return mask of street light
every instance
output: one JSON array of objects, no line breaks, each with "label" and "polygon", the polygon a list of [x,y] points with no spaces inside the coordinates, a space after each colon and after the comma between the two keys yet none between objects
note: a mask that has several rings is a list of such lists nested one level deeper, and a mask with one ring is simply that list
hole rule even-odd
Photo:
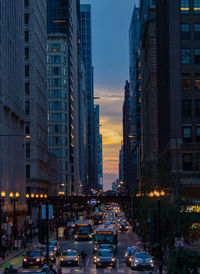
[{"label": "street light", "polygon": [[158,190],[154,190],[154,191],[149,193],[147,196],[149,196],[151,198],[156,197],[154,198],[158,198],[158,237],[159,259],[159,273],[162,274],[163,262],[162,244],[162,238],[161,221],[161,202],[160,197],[165,196],[165,192],[163,190],[159,191]]},{"label": "street light", "polygon": [[1,222],[2,212],[2,207],[4,203],[4,201],[6,194],[3,190],[0,195],[0,253],[2,250],[2,226]]},{"label": "street light", "polygon": [[13,228],[14,240],[16,240],[17,236],[17,226],[16,211],[16,201],[17,203],[20,195],[17,191],[15,194],[15,195],[11,192],[9,195],[9,196],[11,199],[11,203],[13,203],[13,216],[14,214],[13,219]]}]

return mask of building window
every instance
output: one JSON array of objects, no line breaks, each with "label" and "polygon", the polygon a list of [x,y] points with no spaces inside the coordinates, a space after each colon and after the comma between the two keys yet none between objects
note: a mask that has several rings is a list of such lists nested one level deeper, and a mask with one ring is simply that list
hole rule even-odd
[{"label": "building window", "polygon": [[29,32],[27,31],[26,30],[24,36],[25,34],[25,42],[28,42],[29,40]]},{"label": "building window", "polygon": [[181,56],[182,64],[190,64],[190,63],[191,55],[190,57],[191,53],[191,50],[189,49],[181,49]]},{"label": "building window", "polygon": [[200,73],[196,73],[195,76],[195,88],[198,90],[200,90]]},{"label": "building window", "polygon": [[29,65],[25,65],[25,77],[28,77],[29,75]]},{"label": "building window", "polygon": [[55,98],[61,98],[61,90],[52,90],[52,97]]},{"label": "building window", "polygon": [[61,79],[59,78],[55,78],[51,79],[51,85],[52,87],[56,87],[61,86]]},{"label": "building window", "polygon": [[62,137],[57,137],[57,136],[53,138],[53,145],[62,145]]},{"label": "building window", "polygon": [[26,9],[29,5],[29,0],[24,0],[24,6]]},{"label": "building window", "polygon": [[194,0],[194,13],[196,14],[200,14],[200,0]]},{"label": "building window", "polygon": [[195,105],[195,113],[197,117],[200,117],[200,100],[196,100]]},{"label": "building window", "polygon": [[181,39],[186,40],[186,39],[190,39],[190,24],[181,24]]},{"label": "building window", "polygon": [[52,120],[55,121],[61,121],[61,113],[53,113],[52,116]]},{"label": "building window", "polygon": [[26,178],[30,178],[30,165],[26,165]]},{"label": "building window", "polygon": [[26,143],[26,158],[30,158],[30,143]]},{"label": "building window", "polygon": [[52,64],[56,64],[61,63],[61,56],[60,56],[54,55],[56,56],[51,56],[51,62]]},{"label": "building window", "polygon": [[30,123],[28,122],[26,122],[25,127],[25,134],[30,134]]},{"label": "building window", "polygon": [[28,95],[29,95],[30,91],[29,83],[25,83],[25,94]]},{"label": "building window", "polygon": [[26,13],[24,15],[24,23],[25,25],[29,24],[29,15],[30,14]]},{"label": "building window", "polygon": [[200,64],[200,48],[196,49],[194,49],[194,60],[195,64]]},{"label": "building window", "polygon": [[62,157],[62,150],[60,149],[54,149],[53,153],[54,151],[54,155],[56,155],[58,157]]},{"label": "building window", "polygon": [[61,67],[52,67],[52,73],[53,75],[57,75],[61,74]]},{"label": "building window", "polygon": [[189,4],[189,0],[180,0],[180,10],[181,14],[189,14],[189,8],[190,10]]},{"label": "building window", "polygon": [[185,117],[190,117],[192,114],[192,100],[182,100],[182,116]]},{"label": "building window", "polygon": [[59,44],[52,44],[52,51],[55,52],[59,52],[61,49],[61,45]]},{"label": "building window", "polygon": [[30,102],[29,101],[25,101],[25,111],[26,115],[29,115],[30,113]]},{"label": "building window", "polygon": [[27,46],[25,49],[25,59],[29,59],[29,48]]},{"label": "building window", "polygon": [[196,153],[195,158],[196,162],[195,160],[196,164],[195,162],[196,170],[196,171],[200,171],[200,153]]},{"label": "building window", "polygon": [[196,128],[196,142],[198,142],[199,144],[200,140],[200,126],[199,126],[197,127]]},{"label": "building window", "polygon": [[194,24],[194,39],[200,39],[200,24]]},{"label": "building window", "polygon": [[54,125],[54,132],[57,133],[62,133],[62,126],[60,125]]},{"label": "building window", "polygon": [[186,171],[192,171],[192,154],[183,154],[183,170]]},{"label": "building window", "polygon": [[191,142],[192,140],[192,128],[190,127],[183,127],[183,142]]},{"label": "building window", "polygon": [[185,89],[190,89],[191,87],[191,75],[189,74],[184,73],[183,75],[182,73],[182,88]]},{"label": "building window", "polygon": [[61,102],[57,101],[56,102],[52,102],[52,109],[61,109]]}]

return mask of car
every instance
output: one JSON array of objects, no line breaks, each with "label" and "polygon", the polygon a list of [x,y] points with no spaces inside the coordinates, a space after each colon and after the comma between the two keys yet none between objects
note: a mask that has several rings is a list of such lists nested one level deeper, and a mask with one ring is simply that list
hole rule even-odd
[{"label": "car", "polygon": [[133,253],[134,255],[135,250],[135,246],[131,246],[133,247],[128,247],[125,252],[125,255],[124,260],[128,266],[129,265],[130,265],[131,262],[130,257],[132,257]]},{"label": "car", "polygon": [[120,221],[118,225],[119,230],[122,232],[127,232],[129,227],[128,228],[128,223],[125,221]]},{"label": "car", "polygon": [[24,257],[23,260],[23,268],[37,266],[41,268],[43,266],[44,262],[44,257],[41,251],[39,250],[31,250],[26,252]]},{"label": "car", "polygon": [[94,257],[94,263],[96,264],[96,268],[101,267],[105,267],[112,266],[114,269],[116,266],[116,258],[114,254],[111,250],[107,249],[99,249],[97,253]]},{"label": "car", "polygon": [[77,251],[72,249],[68,249],[63,251],[60,257],[60,265],[61,267],[65,265],[76,265],[78,266],[80,262],[79,255]]},{"label": "car", "polygon": [[[53,248],[54,247],[49,245],[49,261],[53,263],[57,262],[56,261],[56,253]],[[46,244],[45,246],[41,246],[41,250],[46,260],[47,260],[46,248]]]},{"label": "car", "polygon": [[53,246],[54,252],[55,250],[57,257],[60,253],[60,250],[59,243],[56,241],[50,241],[49,244],[51,246]]},{"label": "car", "polygon": [[134,255],[133,260],[131,262],[131,269],[134,270],[152,270],[153,272],[154,264],[153,259],[151,255],[149,253],[145,252],[136,252]]}]

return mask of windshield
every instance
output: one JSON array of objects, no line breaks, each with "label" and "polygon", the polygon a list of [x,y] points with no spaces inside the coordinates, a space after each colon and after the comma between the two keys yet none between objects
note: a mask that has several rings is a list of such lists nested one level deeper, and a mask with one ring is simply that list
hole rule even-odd
[{"label": "windshield", "polygon": [[124,222],[120,222],[120,225],[125,226],[126,226],[126,223]]},{"label": "windshield", "polygon": [[106,243],[104,242],[109,243],[113,243],[114,241],[114,235],[108,234],[96,234],[94,237],[94,241],[100,243]]},{"label": "windshield", "polygon": [[100,245],[100,248],[104,249],[102,248],[107,249],[113,249],[113,246],[109,245]]},{"label": "windshield", "polygon": [[30,251],[29,253],[28,251],[26,255],[28,256],[35,257],[40,256],[40,251]]},{"label": "windshield", "polygon": [[61,254],[64,256],[76,256],[77,255],[75,251],[66,251]]},{"label": "windshield", "polygon": [[77,228],[77,232],[79,233],[83,233],[87,234],[90,233],[90,229],[91,231],[90,226],[80,226],[78,227]]},{"label": "windshield", "polygon": [[98,254],[99,257],[112,257],[113,255],[113,253],[111,251],[107,250],[101,250],[103,251],[99,251]]},{"label": "windshield", "polygon": [[145,253],[136,253],[135,256],[135,258],[140,258],[144,259],[151,258],[151,256],[149,254]]}]

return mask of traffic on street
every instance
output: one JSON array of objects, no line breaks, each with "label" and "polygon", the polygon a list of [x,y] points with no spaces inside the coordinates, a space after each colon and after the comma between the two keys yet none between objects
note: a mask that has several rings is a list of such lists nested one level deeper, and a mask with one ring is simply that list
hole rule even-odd
[{"label": "traffic on street", "polygon": [[135,273],[158,273],[158,269],[155,265],[153,257],[144,248],[138,237],[134,232],[125,215],[116,203],[111,203],[98,207],[98,212],[94,213],[89,216],[79,216],[79,220],[75,220],[71,226],[71,239],[62,238],[57,241],[50,241],[48,245],[49,252],[48,255],[48,259],[49,263],[47,265],[47,249],[46,245],[36,244],[29,250],[28,250],[23,258],[22,266],[18,270],[18,272],[25,273],[37,273],[39,272],[52,273],[53,269],[60,273]]}]

